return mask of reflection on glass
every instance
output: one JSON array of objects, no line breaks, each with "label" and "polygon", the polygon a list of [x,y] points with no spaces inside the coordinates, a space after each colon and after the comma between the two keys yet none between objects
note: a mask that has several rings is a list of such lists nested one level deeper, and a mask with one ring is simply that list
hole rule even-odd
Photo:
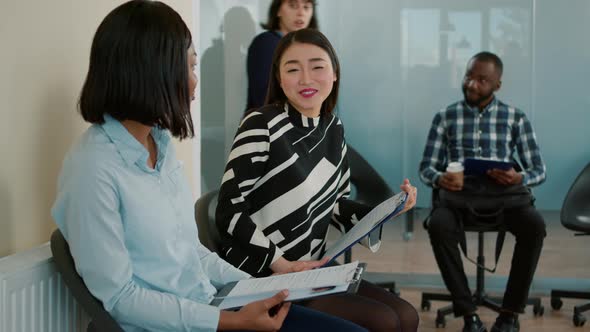
[{"label": "reflection on glass", "polygon": [[520,56],[529,56],[531,26],[530,13],[530,9],[520,8],[492,8],[490,11],[490,50],[502,56],[509,56],[513,54]]},{"label": "reflection on glass", "polygon": [[440,10],[436,9],[404,9],[401,13],[401,21],[402,31],[401,46],[402,54],[401,63],[402,67],[413,67],[417,65],[435,66],[439,66],[439,37],[440,15]]},{"label": "reflection on glass", "polygon": [[203,0],[199,2],[202,21],[200,25],[199,43],[200,71],[201,135],[201,191],[206,192],[219,187],[223,173],[226,158],[240,119],[243,113],[246,102],[245,51],[256,32],[256,24],[253,14],[257,6],[258,0]]},{"label": "reflection on glass", "polygon": [[[533,11],[533,0],[505,0],[501,1],[469,0],[442,1],[438,0],[376,0],[364,2],[349,0],[321,1],[318,7],[321,28],[337,49],[342,67],[339,114],[346,128],[346,139],[379,171],[394,190],[398,190],[399,178],[407,177],[420,188],[418,207],[430,206],[430,191],[418,180],[417,171],[429,126],[435,112],[463,97],[459,86],[469,57],[483,49],[499,54],[504,63],[503,85],[498,95],[503,101],[520,108],[531,117],[550,173],[546,183],[534,190],[540,209],[558,209],[576,172],[588,162],[588,149],[583,146],[588,140],[587,124],[590,116],[590,101],[584,78],[590,76],[590,43],[586,43],[589,24],[590,0],[571,0],[565,6],[560,1],[536,1]],[[238,61],[243,48],[227,46],[229,27],[223,26],[225,13],[235,6],[247,7],[252,15],[252,23],[259,31],[258,22],[265,19],[270,0],[200,0],[200,34],[201,76],[202,135],[204,191],[217,187],[226,156],[224,148],[232,141],[225,136],[235,134],[235,125],[227,125],[238,112],[226,99],[232,99],[233,105],[243,105],[242,95],[247,87],[227,86],[245,79],[245,66],[228,64],[229,56]],[[537,275],[557,275],[540,264]],[[555,127],[567,127],[572,129],[559,133],[559,139],[555,139]],[[579,272],[585,277],[589,276],[590,268],[581,268]],[[563,141],[573,145],[563,150]]]},{"label": "reflection on glass", "polygon": [[501,95],[505,101],[513,104],[521,108],[529,115],[532,110],[531,98],[532,70],[533,63],[531,53],[532,47],[530,38],[532,26],[530,8],[507,7],[503,8],[492,8],[490,11],[490,49],[498,54],[503,60],[505,69],[503,77],[504,87],[502,90]]},{"label": "reflection on glass", "polygon": [[466,64],[470,57],[482,50],[482,13],[477,11],[455,11],[448,14],[450,22],[456,27],[455,31],[449,33],[449,39],[447,52],[448,56],[450,71],[450,87],[459,89],[461,84],[465,69]]}]

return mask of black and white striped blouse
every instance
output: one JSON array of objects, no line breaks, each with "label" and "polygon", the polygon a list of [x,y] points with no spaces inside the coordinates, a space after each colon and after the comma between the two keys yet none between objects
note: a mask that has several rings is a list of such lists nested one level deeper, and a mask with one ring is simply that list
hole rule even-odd
[{"label": "black and white striped blouse", "polygon": [[283,107],[276,105],[268,105],[248,114],[243,120],[237,132],[222,181],[216,213],[216,222],[222,238],[224,258],[235,266],[255,276],[267,275],[271,273],[269,265],[282,256],[289,261],[318,259],[324,248],[330,222],[344,233],[370,210],[367,206],[347,199],[350,191],[348,162],[346,158],[346,147],[342,123],[335,115],[324,114],[317,118],[307,118],[287,104]]}]

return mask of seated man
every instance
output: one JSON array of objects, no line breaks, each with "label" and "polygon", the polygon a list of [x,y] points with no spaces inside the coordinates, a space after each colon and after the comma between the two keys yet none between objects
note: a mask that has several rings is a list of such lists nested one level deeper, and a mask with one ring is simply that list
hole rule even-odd
[{"label": "seated man", "polygon": [[[420,165],[420,177],[428,186],[453,191],[462,191],[462,185],[455,182],[453,176],[444,171],[450,162],[463,162],[465,158],[484,158],[511,162],[515,149],[524,169],[518,173],[514,168],[505,171],[494,169],[487,172],[487,176],[503,186],[522,184],[529,186],[540,184],[545,180],[545,169],[531,124],[522,111],[503,103],[493,94],[501,88],[502,61],[494,53],[482,52],[472,57],[468,63],[463,82],[464,100],[455,103],[438,112],[434,117]],[[501,311],[492,328],[491,332],[518,331],[517,314],[523,312],[546,233],[544,220],[531,203],[522,208],[506,209],[503,216],[503,222],[507,230],[515,236],[516,240],[512,263]],[[458,245],[464,234],[461,230],[461,223],[470,223],[467,209],[455,209],[447,207],[436,207],[432,212],[428,230],[435,257],[445,283],[453,298],[454,315],[464,317],[465,323],[463,331],[487,331],[476,314],[476,310],[465,274]]]}]

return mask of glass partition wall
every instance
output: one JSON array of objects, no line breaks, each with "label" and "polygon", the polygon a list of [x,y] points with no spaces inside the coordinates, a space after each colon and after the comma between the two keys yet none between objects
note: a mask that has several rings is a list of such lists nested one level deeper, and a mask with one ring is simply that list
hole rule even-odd
[{"label": "glass partition wall", "polygon": [[[426,212],[430,204],[430,190],[420,183],[417,170],[432,117],[440,109],[462,98],[461,83],[467,61],[476,52],[488,50],[498,54],[505,63],[502,88],[498,95],[500,99],[522,109],[532,121],[547,167],[548,177],[544,184],[534,189],[538,209],[545,211],[558,223],[558,212],[569,187],[578,173],[590,160],[590,150],[587,146],[590,139],[590,95],[586,90],[586,78],[590,76],[590,1],[576,0],[561,2],[550,0],[397,0],[372,0],[363,2],[348,0],[322,0],[317,6],[320,28],[330,39],[337,50],[342,66],[340,99],[337,111],[345,126],[348,143],[356,148],[378,171],[395,190],[405,176],[418,185],[420,194],[418,205]],[[262,30],[258,22],[265,21],[270,0],[199,0],[200,19],[201,139],[202,193],[219,187],[226,158],[246,103],[246,52],[252,38]],[[409,270],[432,270],[433,258],[429,263]],[[540,273],[550,276],[560,273],[543,270],[543,257],[540,263]],[[431,256],[428,242],[418,249]],[[548,250],[546,255],[560,255],[559,251]],[[406,250],[413,245],[411,241],[401,245]],[[590,277],[590,271],[582,269],[582,276]],[[564,230],[566,240],[572,234]],[[504,252],[511,253],[510,243]],[[401,241],[399,235],[390,241]]]}]

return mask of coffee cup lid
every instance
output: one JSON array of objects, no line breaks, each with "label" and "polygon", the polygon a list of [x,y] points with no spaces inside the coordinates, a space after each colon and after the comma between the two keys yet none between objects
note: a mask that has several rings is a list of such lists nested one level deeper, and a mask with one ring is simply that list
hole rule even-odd
[{"label": "coffee cup lid", "polygon": [[447,172],[460,172],[464,170],[463,165],[459,162],[452,162],[448,164],[447,168]]}]

